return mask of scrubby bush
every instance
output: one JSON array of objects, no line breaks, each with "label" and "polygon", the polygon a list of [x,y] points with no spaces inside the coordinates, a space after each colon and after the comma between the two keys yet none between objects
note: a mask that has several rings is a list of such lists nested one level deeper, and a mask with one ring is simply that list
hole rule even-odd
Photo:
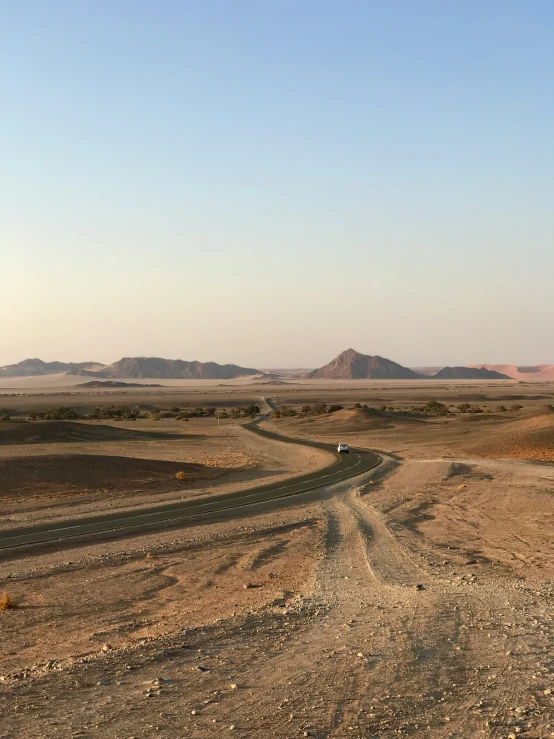
[{"label": "scrubby bush", "polygon": [[327,411],[328,407],[326,403],[317,403],[312,406],[312,413],[315,415],[322,415],[326,413],[327,413]]},{"label": "scrubby bush", "polygon": [[141,415],[138,409],[126,406],[120,406],[110,405],[108,406],[97,406],[90,415],[90,419],[100,420],[104,419],[123,420],[135,420],[141,417]]},{"label": "scrubby bush", "polygon": [[15,604],[11,597],[7,592],[3,592],[0,596],[0,612],[11,608],[15,608]]},{"label": "scrubby bush", "polygon": [[327,412],[329,413],[333,413],[339,411],[343,409],[343,406],[338,404],[334,404],[330,406],[329,407]]},{"label": "scrubby bush", "polygon": [[60,407],[58,408],[54,408],[44,411],[37,411],[29,413],[29,420],[81,420],[86,418],[86,416],[67,407]]},{"label": "scrubby bush", "polygon": [[484,409],[480,406],[472,405],[469,403],[464,403],[457,407],[460,413],[483,413]]},{"label": "scrubby bush", "polygon": [[413,407],[411,410],[412,413],[417,413],[429,415],[440,416],[448,415],[449,413],[448,407],[443,403],[438,401],[432,400],[427,402],[424,406]]},{"label": "scrubby bush", "polygon": [[297,411],[293,408],[291,408],[287,406],[282,406],[280,411],[282,417],[293,417],[297,415]]}]

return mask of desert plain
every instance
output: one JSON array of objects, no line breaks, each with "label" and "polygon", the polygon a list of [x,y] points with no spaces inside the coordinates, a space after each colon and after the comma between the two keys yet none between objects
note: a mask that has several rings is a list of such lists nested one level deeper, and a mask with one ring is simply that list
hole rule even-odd
[{"label": "desert plain", "polygon": [[[374,469],[333,485],[323,484],[305,494],[171,522],[0,550],[0,663],[0,737],[104,737],[116,739],[239,737],[349,737],[363,739],[404,736],[513,739],[554,737],[554,382],[305,380],[163,381],[163,386],[85,390],[62,376],[3,380],[0,396],[0,492],[0,540],[14,529],[37,525],[62,525],[88,515],[139,511],[155,505],[250,490],[262,484],[282,483],[334,463],[332,451],[255,435],[245,426],[252,419],[232,410],[259,405],[262,427],[290,438],[376,451],[381,461]],[[136,408],[137,419],[88,418],[95,407]],[[35,414],[64,406],[84,417],[76,419],[29,420]],[[196,410],[216,407],[216,415],[196,414]]]}]

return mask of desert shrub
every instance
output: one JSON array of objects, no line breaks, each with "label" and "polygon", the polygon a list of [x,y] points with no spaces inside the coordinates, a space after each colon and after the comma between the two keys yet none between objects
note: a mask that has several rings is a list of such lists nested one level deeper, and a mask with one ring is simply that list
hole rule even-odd
[{"label": "desert shrub", "polygon": [[334,404],[328,407],[328,413],[333,413],[343,409],[343,407],[342,405]]},{"label": "desert shrub", "polygon": [[497,411],[500,412],[507,412],[508,409],[503,405],[501,405],[497,407]]},{"label": "desert shrub", "polygon": [[96,406],[88,418],[98,420],[102,419],[125,420],[135,420],[141,417],[139,410],[135,407],[109,405],[109,406]]},{"label": "desert shrub", "polygon": [[361,409],[362,407],[363,406],[359,403],[355,403],[354,405],[354,409]]},{"label": "desert shrub", "polygon": [[274,410],[270,412],[270,417],[274,419],[277,419],[281,417],[281,412],[278,410]]},{"label": "desert shrub", "polygon": [[176,406],[175,406],[170,409],[170,412],[174,414],[178,414],[180,411],[180,407]]},{"label": "desert shrub", "polygon": [[303,405],[301,408],[301,413],[305,415],[307,415],[311,413],[312,411],[312,409],[310,405]]},{"label": "desert shrub", "polygon": [[175,476],[177,480],[182,481],[186,479],[186,475],[185,472],[181,471],[178,471]]},{"label": "desert shrub", "polygon": [[229,415],[226,410],[222,410],[219,414],[219,418],[222,419],[228,419],[229,417]]},{"label": "desert shrub", "polygon": [[524,406],[517,404],[515,404],[511,406],[509,410],[512,411],[518,411],[522,409],[523,407]]},{"label": "desert shrub", "polygon": [[58,408],[53,408],[45,411],[35,412],[31,412],[28,416],[30,420],[77,420],[86,418],[87,417],[67,407],[60,407]]},{"label": "desert shrub", "polygon": [[470,403],[464,403],[457,406],[457,407],[460,413],[466,413],[470,411],[471,405]]},{"label": "desert shrub", "polygon": [[3,592],[0,596],[0,612],[15,607],[15,603],[11,597],[7,592]]},{"label": "desert shrub", "polygon": [[326,413],[327,411],[327,404],[323,403],[317,403],[312,406],[312,411],[314,415],[321,415]]},{"label": "desert shrub", "polygon": [[150,413],[150,419],[154,421],[159,421],[160,419],[160,412],[158,411],[154,411]]},{"label": "desert shrub", "polygon": [[0,420],[5,421],[9,421],[11,420],[11,416],[9,414],[5,414],[0,417]]},{"label": "desert shrub", "polygon": [[448,415],[449,411],[447,405],[438,401],[432,400],[427,402],[424,406],[414,407],[411,410],[412,413],[419,413],[423,414],[439,416]]}]

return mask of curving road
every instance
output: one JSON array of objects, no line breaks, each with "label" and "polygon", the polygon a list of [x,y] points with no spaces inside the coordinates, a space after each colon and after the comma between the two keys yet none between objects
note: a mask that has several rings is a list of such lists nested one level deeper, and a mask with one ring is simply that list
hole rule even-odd
[{"label": "curving road", "polygon": [[249,505],[290,497],[332,484],[356,476],[377,466],[382,460],[373,452],[353,450],[348,455],[339,455],[334,445],[320,443],[286,437],[259,427],[262,417],[244,426],[252,432],[277,441],[314,447],[334,453],[334,463],[320,470],[284,481],[236,492],[211,496],[202,500],[192,500],[129,511],[80,518],[60,524],[50,524],[0,531],[0,549],[4,549],[60,540],[73,537],[168,523],[199,516],[227,511]]}]

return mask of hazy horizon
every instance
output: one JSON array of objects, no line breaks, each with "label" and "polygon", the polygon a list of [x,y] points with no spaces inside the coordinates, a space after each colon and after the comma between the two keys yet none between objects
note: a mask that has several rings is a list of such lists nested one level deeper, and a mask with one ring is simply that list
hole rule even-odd
[{"label": "hazy horizon", "polygon": [[252,1],[156,4],[142,0],[81,2],[24,0],[3,5],[0,51],[3,93],[0,99],[0,133],[3,143],[2,190],[0,366],[36,356],[44,360],[112,362],[124,356],[155,356],[273,368],[322,366],[346,348],[387,357],[407,366],[554,363],[552,279],[554,272],[553,232],[554,5],[543,0],[530,4],[472,0],[456,6],[435,0],[378,2],[312,0],[259,3]]}]

